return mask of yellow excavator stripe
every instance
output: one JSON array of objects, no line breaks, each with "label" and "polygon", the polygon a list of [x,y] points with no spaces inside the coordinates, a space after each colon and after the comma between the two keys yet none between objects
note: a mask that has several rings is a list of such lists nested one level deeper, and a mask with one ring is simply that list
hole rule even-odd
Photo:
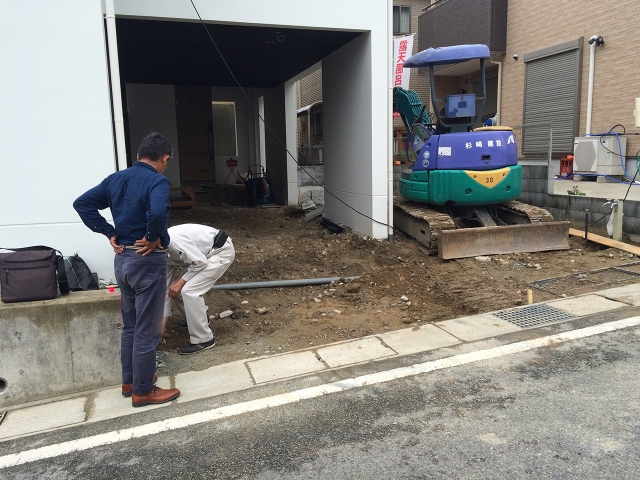
[{"label": "yellow excavator stripe", "polygon": [[465,174],[466,174],[472,179],[479,184],[487,188],[491,189],[498,185],[500,182],[506,178],[510,171],[509,166],[504,168],[495,170],[487,171],[476,171],[464,170]]}]

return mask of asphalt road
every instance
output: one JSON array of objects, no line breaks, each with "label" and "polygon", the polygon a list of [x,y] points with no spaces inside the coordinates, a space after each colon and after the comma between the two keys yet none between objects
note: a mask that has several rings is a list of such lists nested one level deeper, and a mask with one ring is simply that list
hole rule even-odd
[{"label": "asphalt road", "polygon": [[636,479],[640,476],[640,396],[640,328],[630,328],[566,343],[333,394],[159,434],[0,470],[0,479],[129,479],[156,478],[193,479],[208,478],[309,479],[389,479],[579,478]]}]

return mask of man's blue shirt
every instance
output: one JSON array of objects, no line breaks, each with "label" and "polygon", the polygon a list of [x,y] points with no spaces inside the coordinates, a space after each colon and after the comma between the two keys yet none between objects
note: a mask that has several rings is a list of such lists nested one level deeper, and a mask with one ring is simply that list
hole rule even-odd
[{"label": "man's blue shirt", "polygon": [[[119,245],[133,245],[135,241],[144,238],[152,242],[160,238],[162,247],[166,248],[169,244],[168,225],[170,182],[165,176],[161,175],[149,164],[138,161],[131,167],[108,176],[97,186],[89,190],[74,201],[73,206],[87,227],[110,238],[116,235]],[[116,228],[112,227],[97,211],[110,207]]]}]

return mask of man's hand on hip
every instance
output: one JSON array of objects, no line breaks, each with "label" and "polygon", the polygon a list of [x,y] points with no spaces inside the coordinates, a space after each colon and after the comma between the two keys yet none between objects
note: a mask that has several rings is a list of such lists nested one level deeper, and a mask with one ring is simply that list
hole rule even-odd
[{"label": "man's hand on hip", "polygon": [[114,236],[109,239],[110,243],[115,253],[118,254],[122,253],[124,249],[124,247],[123,247],[117,243],[117,238],[118,237]]},{"label": "man's hand on hip", "polygon": [[186,282],[184,279],[180,278],[180,279],[176,281],[173,285],[170,286],[168,292],[168,296],[173,299],[174,299],[178,298],[179,294],[181,291]]},{"label": "man's hand on hip", "polygon": [[138,240],[134,243],[134,246],[141,247],[140,249],[136,251],[137,254],[141,254],[145,256],[153,252],[157,248],[159,247],[161,242],[160,238],[153,242],[148,241],[144,236],[142,239]]}]

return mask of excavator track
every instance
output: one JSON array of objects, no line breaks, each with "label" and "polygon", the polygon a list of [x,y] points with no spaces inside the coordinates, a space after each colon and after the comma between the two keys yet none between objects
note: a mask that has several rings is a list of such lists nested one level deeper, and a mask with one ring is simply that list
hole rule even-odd
[{"label": "excavator track", "polygon": [[547,222],[553,222],[554,218],[549,211],[540,207],[535,206],[527,204],[517,201],[511,201],[504,204],[504,207],[518,212],[526,214],[532,223]]},{"label": "excavator track", "polygon": [[446,213],[430,208],[424,204],[415,202],[402,198],[396,198],[394,201],[394,226],[413,237],[429,249],[430,254],[437,255],[438,251],[438,240],[439,232],[443,230],[448,230],[457,228],[452,218]]},{"label": "excavator track", "polygon": [[429,253],[445,259],[513,252],[528,252],[569,249],[568,232],[569,222],[555,222],[552,215],[546,209],[516,201],[508,202],[501,207],[527,217],[531,223],[493,227],[457,228],[453,218],[443,211],[437,210],[429,206],[402,198],[395,198],[394,203],[394,226],[412,237],[429,249]]}]

